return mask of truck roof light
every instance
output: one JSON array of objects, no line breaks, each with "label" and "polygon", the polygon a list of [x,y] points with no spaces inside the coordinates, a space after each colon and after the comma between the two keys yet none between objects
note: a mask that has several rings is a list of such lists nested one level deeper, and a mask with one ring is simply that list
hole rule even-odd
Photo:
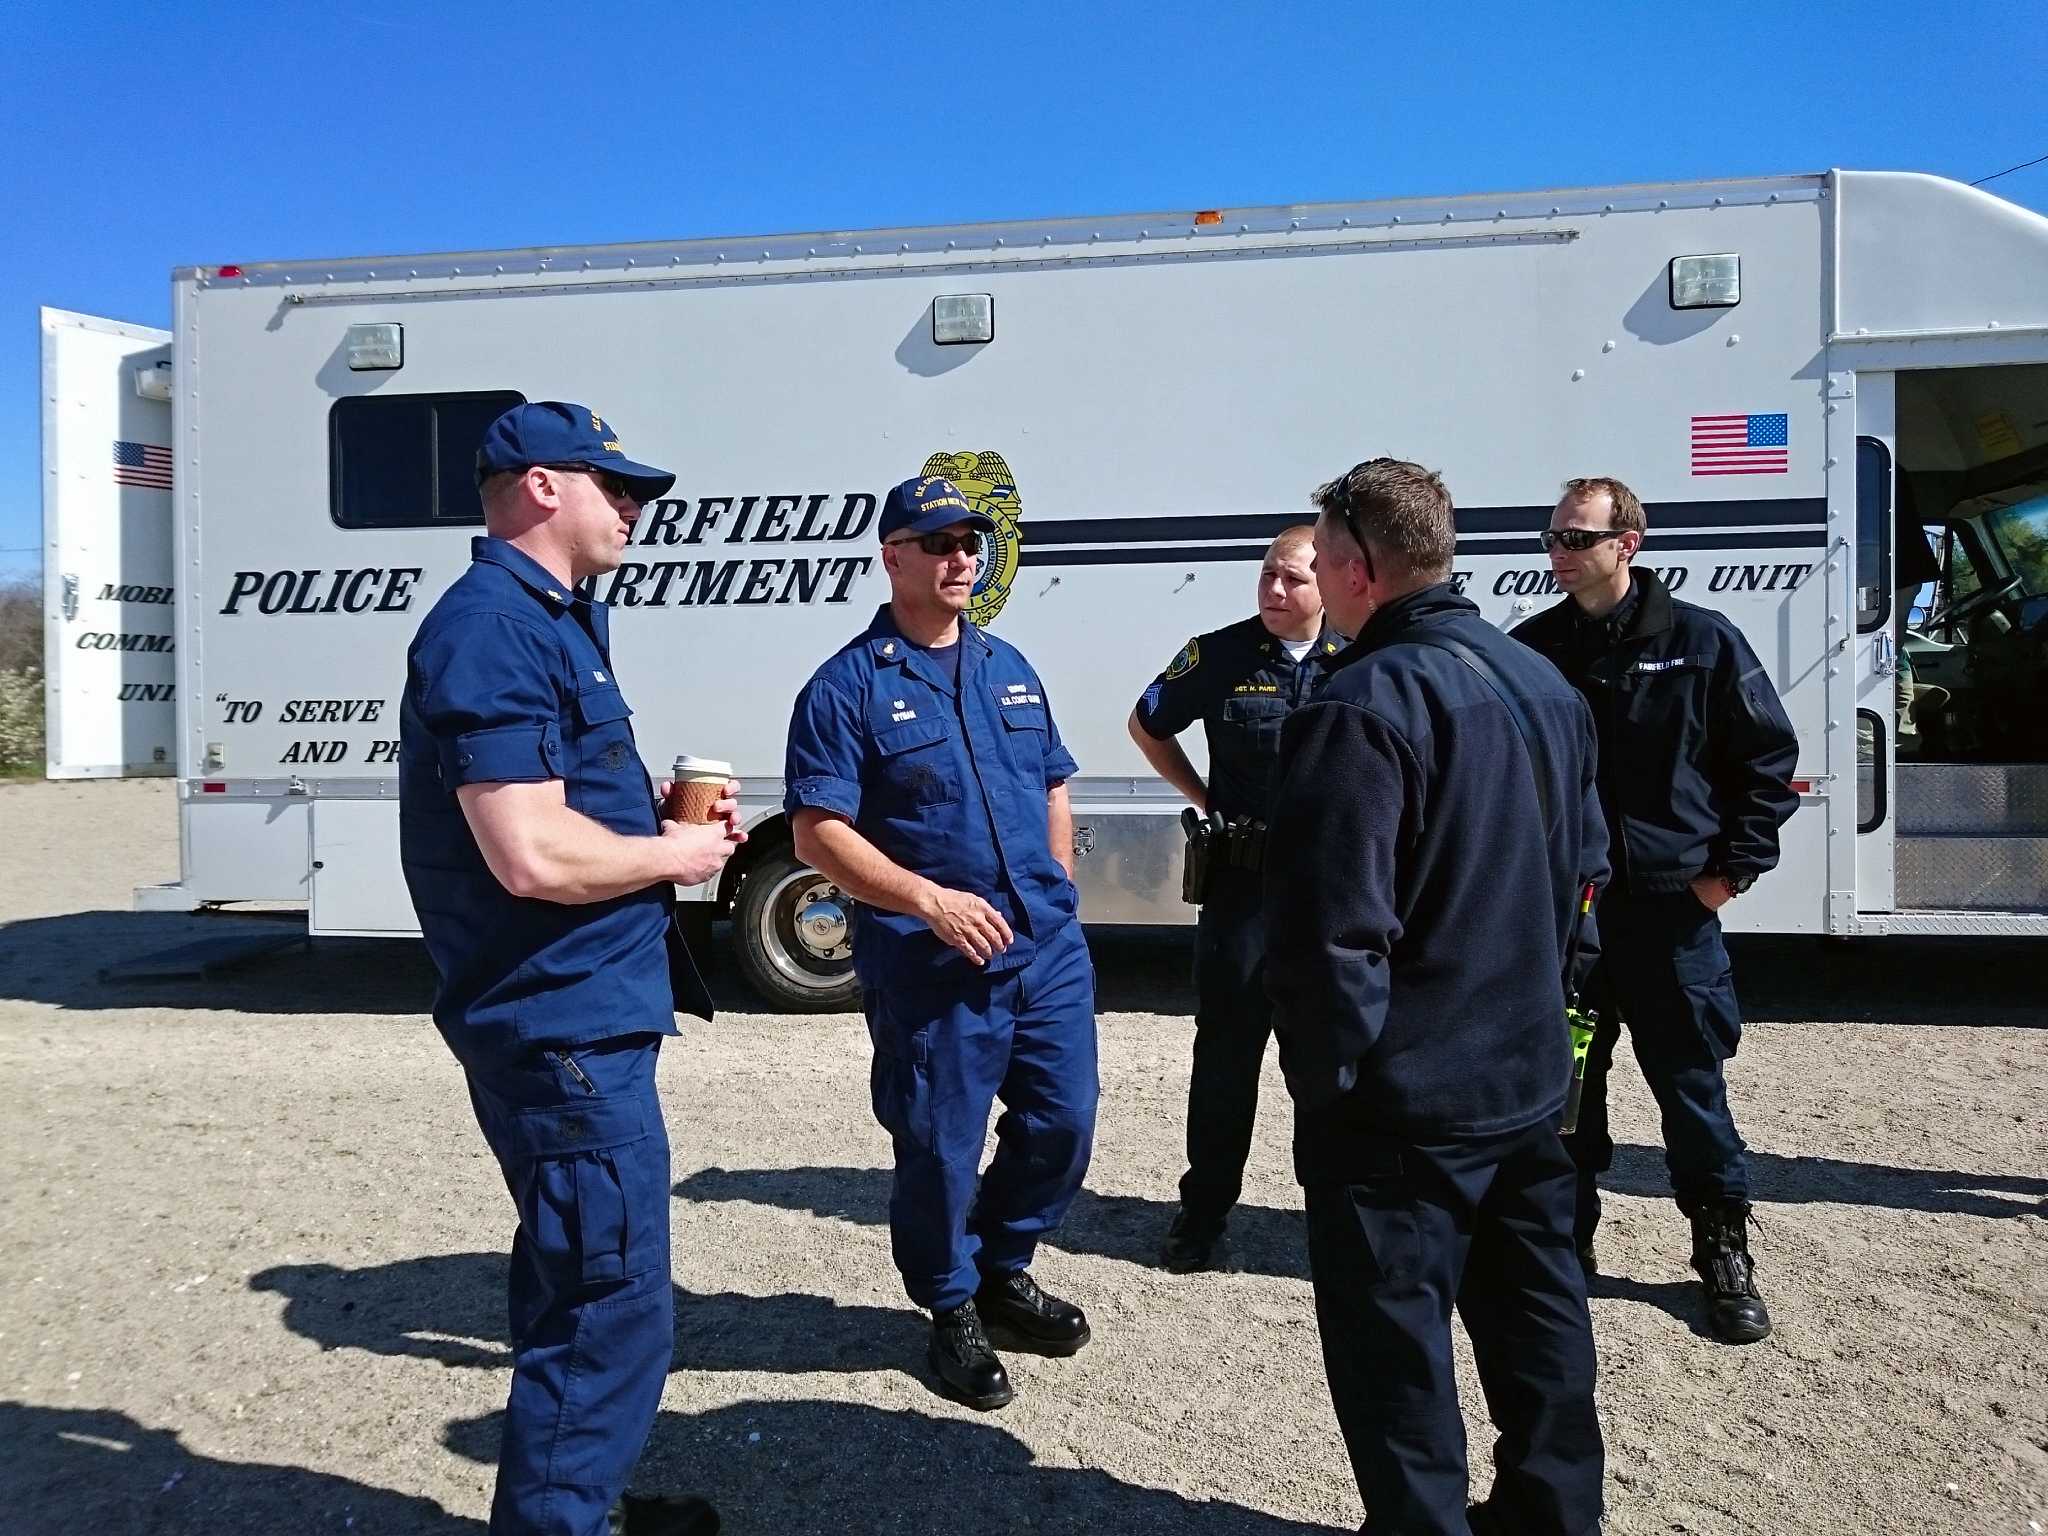
[{"label": "truck roof light", "polygon": [[243,274],[243,268],[239,265],[230,264],[221,266],[216,269],[216,277],[223,279],[240,278]]},{"label": "truck roof light", "polygon": [[932,307],[932,338],[936,345],[954,345],[988,343],[993,339],[993,298],[987,294],[943,295],[935,298]]},{"label": "truck roof light", "polygon": [[1193,223],[1198,227],[1220,225],[1222,221],[1222,213],[1218,210],[1200,210],[1195,213]]},{"label": "truck roof light", "polygon": [[1739,304],[1741,296],[1740,258],[1737,253],[1676,256],[1669,263],[1669,303],[1674,310],[1732,307]]},{"label": "truck roof light", "polygon": [[352,371],[392,371],[403,367],[403,326],[396,323],[360,323],[347,326],[344,346],[348,368]]}]

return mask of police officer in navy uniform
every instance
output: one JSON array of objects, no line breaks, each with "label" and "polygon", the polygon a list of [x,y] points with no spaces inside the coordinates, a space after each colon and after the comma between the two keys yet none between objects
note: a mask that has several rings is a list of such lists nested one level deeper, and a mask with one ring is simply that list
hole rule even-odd
[{"label": "police officer in navy uniform", "polygon": [[539,401],[509,410],[489,428],[475,460],[488,536],[474,540],[471,565],[425,617],[411,647],[401,712],[400,832],[402,867],[439,980],[432,1017],[466,1075],[472,1105],[518,1211],[509,1282],[513,1372],[490,1522],[493,1536],[710,1535],[720,1522],[704,1500],[624,1495],[658,1406],[673,1351],[669,1146],[654,1081],[658,1049],[679,1008],[710,1018],[710,1001],[673,925],[674,887],[714,878],[744,834],[737,829],[733,784],[708,825],[661,821],[609,650],[608,610],[578,593],[577,583],[617,567],[642,504],[668,491],[674,475],[628,459],[612,428],[583,406]]},{"label": "police officer in navy uniform", "polygon": [[[1295,1103],[1295,1161],[1304,1188],[1313,1289],[1331,1394],[1373,1536],[1593,1536],[1601,1521],[1603,1452],[1594,1399],[1595,1361],[1584,1279],[1571,1243],[1575,1171],[1558,1132],[1570,1072],[1564,973],[1582,890],[1605,880],[1605,830],[1595,789],[1594,732],[1585,703],[1553,667],[1491,626],[1450,582],[1456,535],[1450,498],[1439,478],[1414,464],[1383,459],[1356,466],[1317,492],[1316,571],[1331,624],[1356,635],[1321,692],[1284,724],[1266,854],[1267,976],[1282,1067]],[[1492,1491],[1471,1510],[1451,1332],[1453,1304],[1464,1323],[1497,1438]]]},{"label": "police officer in navy uniform", "polygon": [[[1326,626],[1315,576],[1311,526],[1304,524],[1285,529],[1269,546],[1259,571],[1256,616],[1191,640],[1140,697],[1127,726],[1146,761],[1199,812],[1232,823],[1259,823],[1243,845],[1256,848],[1263,835],[1282,722],[1318,690],[1344,640]],[[1196,960],[1197,1011],[1186,1125],[1187,1169],[1180,1182],[1181,1204],[1164,1240],[1163,1263],[1176,1274],[1209,1268],[1218,1260],[1228,1215],[1238,1199],[1255,1120],[1261,1063],[1272,1025],[1263,977],[1264,942],[1259,871],[1248,859],[1228,868],[1217,858],[1200,911]],[[1209,775],[1205,782],[1175,738],[1199,720],[1207,738]]]},{"label": "police officer in navy uniform", "polygon": [[[1037,1241],[1060,1225],[1090,1162],[1098,1090],[1093,972],[1077,913],[1067,779],[1076,772],[1040,677],[1016,649],[964,619],[992,521],[945,478],[921,478],[891,489],[877,523],[891,596],[868,627],[818,668],[797,699],[787,741],[786,797],[797,853],[854,899],[854,958],[873,1046],[872,1109],[893,1140],[895,1171],[889,1208],[892,1253],[911,1301],[934,1314],[928,1358],[944,1392],[978,1409],[1000,1408],[1014,1393],[991,1341],[1048,1355],[1072,1355],[1091,1337],[1082,1310],[1045,1292],[1028,1272]],[[976,1181],[990,1110],[1001,1099],[995,1157]]]},{"label": "police officer in navy uniform", "polygon": [[1728,1104],[1723,1064],[1738,1048],[1741,1018],[1718,912],[1778,863],[1780,827],[1796,808],[1797,739],[1764,666],[1726,616],[1673,598],[1653,571],[1633,567],[1648,524],[1641,501],[1618,479],[1570,480],[1542,539],[1565,600],[1515,629],[1515,635],[1554,662],[1588,698],[1600,736],[1600,784],[1616,877],[1601,906],[1605,954],[1589,994],[1601,1021],[1588,1055],[1579,1127],[1569,1143],[1581,1171],[1576,1238],[1588,1273],[1596,1270],[1597,1178],[1612,1164],[1607,1082],[1622,1023],[1661,1114],[1669,1172],[1678,1204],[1692,1224],[1692,1253],[1712,1331],[1726,1343],[1754,1343],[1771,1332],[1746,1237],[1750,1206],[1746,1152]]}]

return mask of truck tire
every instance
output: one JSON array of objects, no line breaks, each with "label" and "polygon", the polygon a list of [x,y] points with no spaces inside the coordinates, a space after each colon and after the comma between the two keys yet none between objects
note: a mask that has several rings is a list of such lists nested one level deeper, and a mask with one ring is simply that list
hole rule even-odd
[{"label": "truck tire", "polygon": [[800,861],[788,847],[766,853],[744,876],[733,909],[735,953],[746,980],[776,1011],[814,1013],[846,1011],[858,1007],[860,988],[852,968],[849,899],[828,879]]}]

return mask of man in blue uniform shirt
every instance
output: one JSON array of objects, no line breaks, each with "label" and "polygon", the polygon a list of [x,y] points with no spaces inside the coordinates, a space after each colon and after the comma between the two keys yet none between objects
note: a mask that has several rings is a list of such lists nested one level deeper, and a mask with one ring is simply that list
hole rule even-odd
[{"label": "man in blue uniform shirt", "polygon": [[654,1078],[658,1046],[680,1008],[710,1017],[710,1002],[672,924],[675,884],[696,885],[716,875],[739,840],[733,785],[708,824],[661,821],[609,652],[608,610],[578,594],[577,582],[617,567],[642,504],[667,491],[675,476],[630,460],[604,420],[580,406],[541,401],[514,407],[489,427],[475,461],[488,535],[473,542],[471,565],[427,614],[411,647],[401,712],[400,823],[402,867],[440,983],[432,1016],[467,1076],[472,1105],[519,1213],[509,1285],[514,1366],[489,1529],[497,1536],[594,1536],[607,1532],[710,1536],[719,1517],[701,1498],[641,1499],[623,1493],[655,1416],[673,1350],[668,1143]]},{"label": "man in blue uniform shirt", "polygon": [[[1070,1356],[1091,1337],[1082,1311],[1040,1289],[1028,1271],[1037,1241],[1059,1225],[1081,1184],[1091,1152],[1098,1089],[1092,966],[1078,920],[1066,782],[1077,766],[1060,739],[1043,682],[1016,649],[961,619],[972,598],[983,540],[995,527],[949,480],[924,477],[891,490],[877,522],[891,597],[868,628],[818,668],[797,699],[787,741],[786,798],[798,854],[855,900],[854,958],[874,1050],[871,1102],[896,1154],[890,1210],[892,1252],[911,1300],[934,1314],[928,1358],[945,1393],[981,1410],[1002,1407],[1014,1393],[989,1331],[1010,1347]],[[999,1097],[998,1150],[975,1188],[990,1109]]]},{"label": "man in blue uniform shirt", "polygon": [[[1317,693],[1344,639],[1327,628],[1315,576],[1311,526],[1304,524],[1283,530],[1268,548],[1259,571],[1256,616],[1190,640],[1140,697],[1126,728],[1148,763],[1199,812],[1233,825],[1246,856],[1227,862],[1216,856],[1200,908],[1196,963],[1197,1011],[1186,1125],[1187,1168],[1180,1182],[1181,1205],[1166,1235],[1162,1260],[1176,1274],[1211,1268],[1220,1258],[1227,1218],[1239,1195],[1253,1133],[1262,1060],[1272,1026],[1263,977],[1264,941],[1259,863],[1282,724],[1289,713]],[[1175,738],[1199,720],[1205,728],[1209,773],[1205,782]]]},{"label": "man in blue uniform shirt", "polygon": [[[1355,467],[1318,491],[1317,576],[1332,624],[1355,636],[1320,695],[1288,717],[1283,734],[1266,858],[1267,976],[1282,1064],[1296,1108],[1295,1161],[1304,1188],[1313,1289],[1331,1396],[1374,1536],[1595,1536],[1601,1523],[1603,1452],[1594,1404],[1595,1358],[1584,1280],[1571,1243],[1576,1172],[1557,1132],[1570,1074],[1563,971],[1584,888],[1606,880],[1606,829],[1595,790],[1594,727],[1584,702],[1551,665],[1491,627],[1449,581],[1456,539],[1451,500],[1439,477],[1413,464],[1381,458]],[[1469,1513],[1465,1440],[1450,1339],[1453,1304],[1464,1323],[1497,1437],[1491,1495]]]}]

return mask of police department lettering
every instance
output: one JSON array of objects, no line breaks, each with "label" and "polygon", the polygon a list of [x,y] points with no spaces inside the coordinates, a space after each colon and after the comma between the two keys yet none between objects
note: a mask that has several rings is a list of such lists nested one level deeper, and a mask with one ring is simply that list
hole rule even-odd
[{"label": "police department lettering", "polygon": [[257,612],[266,615],[290,615],[379,612],[404,612],[410,608],[423,567],[359,568],[282,570],[273,572],[243,570],[234,572],[221,615],[245,613],[244,603],[252,601]]},{"label": "police department lettering", "polygon": [[174,602],[174,588],[169,586],[152,586],[103,584],[98,596],[99,600],[124,603],[168,605]]},{"label": "police department lettering", "polygon": [[604,601],[620,608],[730,605],[782,605],[820,601],[839,604],[848,602],[853,582],[872,568],[872,557],[758,558],[754,560],[629,562],[621,563],[604,594]]},{"label": "police department lettering", "polygon": [[[854,582],[873,568],[873,556],[818,556],[623,562],[601,595],[606,602],[622,608],[731,605],[754,606],[849,602]],[[861,539],[873,519],[878,498],[863,492],[665,498],[654,502],[641,520],[634,542],[640,548],[770,543],[821,544]]]},{"label": "police department lettering", "polygon": [[[827,528],[821,518],[832,494],[717,496],[700,498],[694,504],[687,498],[666,498],[655,501],[643,517],[636,545],[672,547],[683,544],[769,542],[843,542],[861,538],[872,520],[878,501],[871,493],[844,493],[838,514]],[[800,506],[804,509],[794,530],[789,528],[789,519]],[[758,526],[751,521],[757,509],[764,510]],[[722,541],[708,537],[724,527]],[[681,524],[689,516],[687,531]],[[729,526],[724,520],[733,513]]]}]

